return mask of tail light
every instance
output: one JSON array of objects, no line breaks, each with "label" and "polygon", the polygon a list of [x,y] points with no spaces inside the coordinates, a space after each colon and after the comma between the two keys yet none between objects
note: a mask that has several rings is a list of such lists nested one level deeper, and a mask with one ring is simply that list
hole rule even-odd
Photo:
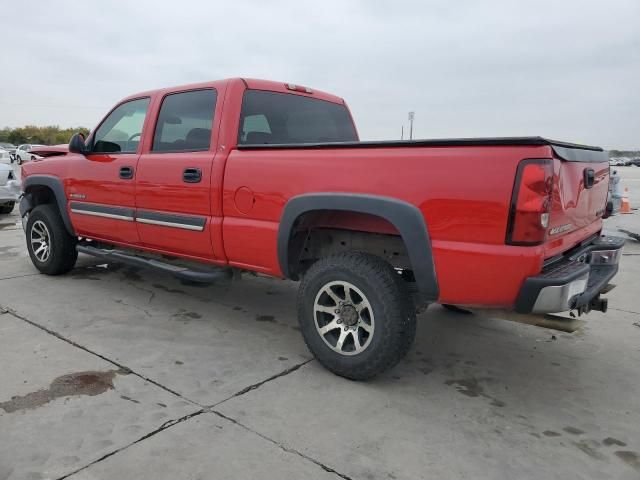
[{"label": "tail light", "polygon": [[527,159],[520,162],[518,166],[510,207],[506,239],[506,243],[512,245],[537,245],[545,242],[549,221],[549,214],[551,207],[553,180],[553,167],[552,160],[544,159]]}]

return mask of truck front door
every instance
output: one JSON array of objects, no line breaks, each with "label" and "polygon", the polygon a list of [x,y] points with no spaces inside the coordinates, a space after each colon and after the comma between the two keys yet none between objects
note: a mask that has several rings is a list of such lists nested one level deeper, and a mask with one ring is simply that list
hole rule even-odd
[{"label": "truck front door", "polygon": [[74,163],[74,171],[70,173],[65,186],[71,218],[76,232],[80,236],[129,244],[137,244],[139,239],[135,221],[135,178],[139,155],[138,150],[144,130],[150,98],[146,97],[123,102],[113,109],[96,130],[89,142],[89,152],[85,156],[85,160]]}]

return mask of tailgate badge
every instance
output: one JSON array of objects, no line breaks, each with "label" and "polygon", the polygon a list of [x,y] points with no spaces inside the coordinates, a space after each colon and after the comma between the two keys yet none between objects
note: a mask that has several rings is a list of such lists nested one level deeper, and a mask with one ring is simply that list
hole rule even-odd
[{"label": "tailgate badge", "polygon": [[571,229],[573,225],[570,223],[566,224],[565,224],[551,228],[549,231],[549,235],[554,235],[565,232]]}]

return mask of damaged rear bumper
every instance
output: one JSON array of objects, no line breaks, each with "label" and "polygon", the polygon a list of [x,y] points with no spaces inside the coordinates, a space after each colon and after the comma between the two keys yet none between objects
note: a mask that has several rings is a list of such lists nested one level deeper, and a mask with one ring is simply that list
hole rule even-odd
[{"label": "damaged rear bumper", "polygon": [[7,181],[5,185],[0,185],[0,203],[13,202],[18,202],[21,190],[21,184],[19,180],[12,179],[12,180]]},{"label": "damaged rear bumper", "polygon": [[580,314],[595,310],[606,311],[607,299],[601,299],[600,295],[610,290],[609,283],[618,271],[618,265],[625,239],[609,236],[600,236],[590,243],[558,261],[544,268],[540,275],[527,278],[523,284],[516,302],[515,310],[520,313],[556,313],[575,309]]}]

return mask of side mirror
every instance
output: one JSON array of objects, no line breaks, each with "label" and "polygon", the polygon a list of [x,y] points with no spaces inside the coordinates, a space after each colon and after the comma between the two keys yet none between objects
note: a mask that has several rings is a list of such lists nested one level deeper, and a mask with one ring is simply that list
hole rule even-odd
[{"label": "side mirror", "polygon": [[85,145],[85,140],[84,136],[80,133],[75,133],[71,138],[69,144],[69,152],[72,153],[87,154],[87,149]]}]

